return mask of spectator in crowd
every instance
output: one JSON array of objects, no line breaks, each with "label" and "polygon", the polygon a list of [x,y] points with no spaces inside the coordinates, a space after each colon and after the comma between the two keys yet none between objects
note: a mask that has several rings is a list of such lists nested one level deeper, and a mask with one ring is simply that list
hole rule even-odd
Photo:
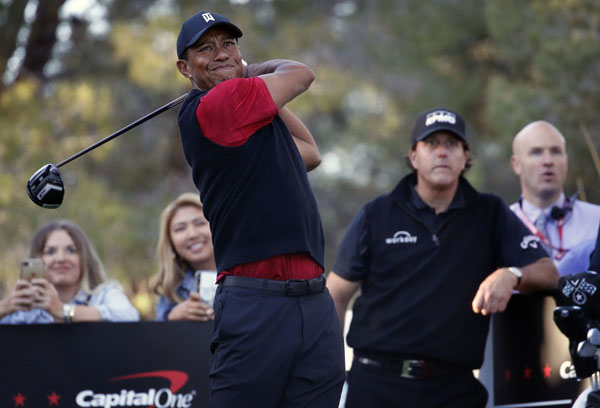
[{"label": "spectator in crowd", "polygon": [[213,251],[212,237],[209,224],[203,213],[203,207],[197,193],[184,193],[167,205],[161,214],[159,238],[156,251],[159,264],[159,270],[157,279],[153,286],[153,291],[161,297],[156,307],[156,320],[184,320],[205,321],[214,318],[213,307],[200,297],[194,273],[213,275],[212,281],[216,280],[216,268]]},{"label": "spectator in crowd", "polygon": [[349,302],[360,287],[361,293],[354,303],[352,320],[347,339],[354,352],[354,360],[348,375],[347,408],[361,407],[456,408],[485,407],[487,399],[485,388],[474,378],[473,371],[482,365],[490,315],[504,310],[515,289],[525,293],[557,286],[557,271],[537,241],[498,196],[477,192],[462,175],[470,165],[469,148],[464,120],[453,111],[439,108],[419,114],[411,134],[412,147],[406,160],[413,172],[402,179],[391,193],[380,196],[363,207],[355,218],[342,241],[327,282],[342,325]]},{"label": "spectator in crowd", "polygon": [[517,133],[513,141],[513,152],[511,163],[514,171],[520,179],[522,197],[510,207],[534,235],[538,236],[561,275],[574,274],[586,270],[590,254],[593,249],[600,223],[600,206],[580,201],[576,194],[568,198],[564,192],[564,185],[567,174],[568,162],[565,139],[559,130],[550,123],[541,120],[530,123]]},{"label": "spectator in crowd", "polygon": [[345,375],[342,335],[331,297],[326,289],[323,273],[324,255],[324,237],[316,201],[306,173],[320,164],[320,155],[314,139],[306,127],[285,105],[309,89],[314,77],[312,70],[299,62],[281,59],[244,65],[238,43],[243,32],[225,17],[211,12],[200,12],[184,21],[177,40],[177,67],[182,75],[191,81],[193,88],[182,105],[178,118],[183,150],[202,200],[213,238],[218,287],[214,302],[215,320],[211,349],[213,353],[211,373],[210,407],[264,407],[299,406],[316,408],[337,406]]},{"label": "spectator in crowd", "polygon": [[34,278],[30,281],[19,279],[15,287],[6,298],[0,301],[1,324],[64,323],[98,321],[139,321],[139,313],[116,282],[107,280],[107,275],[95,249],[82,229],[69,220],[59,220],[45,224],[36,232],[30,245],[28,257],[42,259],[45,266],[44,277]]}]

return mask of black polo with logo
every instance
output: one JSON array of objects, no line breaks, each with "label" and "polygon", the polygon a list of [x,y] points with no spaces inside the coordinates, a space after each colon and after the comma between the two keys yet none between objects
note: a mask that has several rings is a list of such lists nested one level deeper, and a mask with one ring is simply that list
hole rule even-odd
[{"label": "black polo with logo", "polygon": [[462,176],[456,194],[447,211],[437,215],[420,198],[414,189],[416,178],[411,174],[404,178],[391,193],[379,197],[363,207],[349,228],[340,246],[333,268],[334,272],[347,280],[362,281],[360,295],[354,303],[352,321],[347,340],[348,344],[358,351],[395,357],[416,358],[450,363],[474,369],[481,366],[489,322],[489,318],[473,312],[472,301],[481,282],[498,267],[527,265],[547,255],[536,240],[524,239],[531,234],[500,198],[494,195],[478,193]]}]

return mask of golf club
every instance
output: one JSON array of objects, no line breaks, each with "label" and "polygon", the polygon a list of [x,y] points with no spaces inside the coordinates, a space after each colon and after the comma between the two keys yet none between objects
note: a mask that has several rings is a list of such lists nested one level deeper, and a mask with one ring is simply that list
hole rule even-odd
[{"label": "golf club", "polygon": [[183,102],[187,95],[187,93],[161,107],[110,135],[93,144],[85,149],[65,159],[56,165],[52,164],[47,164],[43,166],[31,176],[27,183],[27,191],[28,195],[33,202],[41,207],[54,209],[60,207],[64,196],[64,184],[58,168],[85,154],[94,149],[156,116],[166,111]]}]

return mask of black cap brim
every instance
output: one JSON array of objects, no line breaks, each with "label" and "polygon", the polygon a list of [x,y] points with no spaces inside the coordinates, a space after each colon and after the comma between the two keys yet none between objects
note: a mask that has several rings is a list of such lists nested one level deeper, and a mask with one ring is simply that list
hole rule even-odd
[{"label": "black cap brim", "polygon": [[432,134],[438,132],[442,131],[446,131],[453,134],[454,135],[458,138],[466,142],[467,141],[465,136],[459,133],[454,129],[450,127],[447,127],[442,126],[432,129],[429,130],[429,131],[422,134],[417,138],[414,141],[415,143],[423,140]]},{"label": "black cap brim", "polygon": [[228,29],[235,38],[239,38],[243,36],[242,31],[238,27],[233,24],[229,22],[216,22],[196,33],[186,44],[181,53],[182,54],[177,57],[182,58],[187,48],[188,48],[196,43],[202,36],[206,31],[215,27],[224,27]]}]

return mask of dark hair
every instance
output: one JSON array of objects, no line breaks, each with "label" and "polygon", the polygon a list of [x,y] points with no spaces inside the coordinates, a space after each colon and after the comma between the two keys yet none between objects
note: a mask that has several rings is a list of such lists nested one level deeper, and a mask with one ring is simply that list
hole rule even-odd
[{"label": "dark hair", "polygon": [[[404,158],[405,163],[410,170],[416,175],[417,171],[413,166],[411,162],[408,153]],[[472,167],[472,156],[468,155],[465,167],[460,174],[461,176]],[[465,152],[469,152],[470,150],[469,146],[467,142],[461,139],[457,138],[460,142]],[[414,151],[418,142],[413,144],[410,150]]]}]

